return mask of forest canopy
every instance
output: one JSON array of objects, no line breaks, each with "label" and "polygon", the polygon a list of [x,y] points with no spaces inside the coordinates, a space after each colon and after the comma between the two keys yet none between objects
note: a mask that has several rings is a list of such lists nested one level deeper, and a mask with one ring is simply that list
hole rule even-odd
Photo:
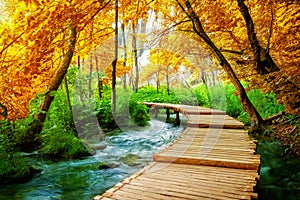
[{"label": "forest canopy", "polygon": [[[133,39],[126,41],[119,40],[119,57],[123,57],[123,61],[119,61],[117,65],[119,78],[125,73],[132,80],[139,81],[134,84],[140,85],[158,71],[159,67],[154,67],[151,72],[146,72],[148,67],[139,66],[139,72],[129,69],[138,68],[134,58],[142,55],[145,43],[150,45],[153,66],[157,66],[157,61],[153,60],[157,43],[164,36],[172,33],[179,32],[196,41],[206,53],[192,55],[191,63],[187,63],[174,52],[173,68],[183,65],[200,79],[203,74],[209,70],[207,63],[202,65],[208,53],[213,59],[224,80],[229,80],[228,74],[221,68],[222,62],[213,52],[203,37],[199,37],[195,23],[200,22],[207,36],[228,62],[239,79],[248,83],[251,88],[258,88],[265,92],[274,92],[277,96],[278,102],[284,104],[287,112],[293,114],[299,114],[300,110],[300,55],[299,49],[300,33],[299,29],[300,7],[298,1],[288,1],[272,0],[260,1],[256,0],[248,1],[241,0],[193,1],[135,0],[137,1],[119,0],[118,5],[119,38],[130,35],[138,41],[137,46],[133,45]],[[114,36],[115,22],[115,2],[109,0],[89,1],[75,0],[68,1],[10,0],[1,0],[0,4],[2,12],[0,22],[0,105],[1,117],[11,120],[21,119],[29,115],[29,102],[38,94],[44,94],[51,89],[54,82],[61,84],[56,77],[64,77],[69,65],[86,66],[89,58],[95,57],[100,64],[110,57],[99,53],[96,47]],[[104,84],[111,85],[111,70],[109,65],[102,68]],[[139,80],[138,72],[142,74],[144,69],[147,74]],[[182,44],[180,48],[188,52],[189,47]],[[135,81],[128,81],[128,86]],[[165,58],[173,57],[165,54]],[[122,53],[127,50],[127,55]]]}]

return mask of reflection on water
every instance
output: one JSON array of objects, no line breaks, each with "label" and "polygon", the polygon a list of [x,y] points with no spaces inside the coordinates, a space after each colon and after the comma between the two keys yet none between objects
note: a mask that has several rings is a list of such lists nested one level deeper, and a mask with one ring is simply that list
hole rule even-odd
[{"label": "reflection on water", "polygon": [[[176,127],[157,120],[152,120],[149,126],[135,131],[123,132],[116,136],[106,137],[107,147],[103,150],[98,150],[96,155],[79,160],[55,162],[43,161],[35,154],[31,159],[43,168],[43,172],[27,183],[21,184],[16,184],[5,186],[0,186],[0,199],[7,200],[13,199],[18,200],[46,200],[65,199],[80,200],[91,199],[95,196],[104,192],[109,188],[139,170],[152,161],[152,155],[157,152],[176,138],[183,131],[183,127]],[[143,159],[139,159],[137,165],[133,166],[129,166],[119,162],[119,158],[129,153],[139,155]],[[98,169],[99,162],[105,161],[112,162],[120,165],[117,168],[101,170]]]}]

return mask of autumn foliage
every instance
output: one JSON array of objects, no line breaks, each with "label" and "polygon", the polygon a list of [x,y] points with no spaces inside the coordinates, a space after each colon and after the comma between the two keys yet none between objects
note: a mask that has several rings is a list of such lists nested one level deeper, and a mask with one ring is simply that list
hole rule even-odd
[{"label": "autumn foliage", "polygon": [[[105,80],[109,84],[111,70],[108,66],[112,63],[105,61],[108,54],[99,54],[98,46],[113,36],[114,28],[114,5],[113,1],[76,0],[72,1],[4,0],[0,2],[1,12],[0,17],[0,103],[8,109],[8,119],[14,120],[26,117],[29,112],[29,103],[36,95],[45,92],[53,79],[62,60],[62,51],[68,48],[70,26],[76,27],[78,33],[76,38],[75,55],[72,61],[72,65],[76,65],[78,56],[84,59],[92,53],[99,58],[99,63],[107,63],[100,69],[107,75]],[[255,88],[259,88],[266,92],[272,92],[276,94],[279,102],[284,104],[288,113],[299,114],[300,110],[299,82],[300,78],[300,54],[299,49],[300,33],[299,29],[300,7],[298,1],[286,1],[272,0],[260,1],[256,0],[245,2],[248,8],[254,24],[257,37],[260,45],[269,52],[272,58],[280,70],[264,75],[259,74],[256,68],[255,57],[248,38],[246,25],[238,6],[238,1],[219,0],[211,1],[190,1],[192,6],[199,17],[207,34],[230,63],[240,80],[244,80]],[[138,24],[142,18],[145,24],[153,15],[160,29],[155,32],[162,32],[166,29],[170,31],[178,31],[197,42],[206,52],[189,59],[192,63],[183,63],[185,60],[175,55],[169,56],[167,52],[153,53],[153,55],[161,56],[161,60],[154,61],[152,57],[153,64],[169,65],[164,62],[172,63],[176,68],[176,64],[181,63],[188,65],[190,70],[202,73],[206,70],[214,71],[207,67],[203,67],[201,63],[205,57],[209,56],[210,50],[194,32],[193,28],[186,15],[179,6],[178,2],[182,3],[186,1],[163,1],[151,0],[139,1],[119,0],[120,21],[129,31],[133,23]],[[128,62],[126,68],[121,68],[123,61],[119,61],[117,75],[121,76],[129,72],[133,64]],[[183,57],[188,56],[183,52],[173,51]],[[190,48],[182,43],[182,49]],[[223,72],[223,78],[227,79],[227,75]],[[168,62],[167,57],[175,58]],[[174,43],[181,44],[173,38]],[[3,108],[0,108],[0,113],[4,112]]]}]

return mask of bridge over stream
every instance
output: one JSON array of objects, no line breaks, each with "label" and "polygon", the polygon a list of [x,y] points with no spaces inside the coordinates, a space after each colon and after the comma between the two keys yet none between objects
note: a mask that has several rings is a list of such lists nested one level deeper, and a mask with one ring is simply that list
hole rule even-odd
[{"label": "bridge over stream", "polygon": [[224,113],[226,112],[195,106],[158,103],[144,103],[152,109],[172,109],[177,115],[177,120],[179,123],[179,112],[187,117],[187,127],[180,137],[167,147],[160,152],[153,155],[153,162],[138,172],[128,178],[117,184],[100,196],[94,197],[94,200],[133,200],[137,199],[146,200],[154,199],[169,200],[179,200],[188,199],[192,200],[211,199],[227,200],[238,199],[257,199],[257,194],[254,190],[259,178],[258,172],[260,163],[260,156],[255,154],[256,145],[256,141],[250,138],[242,123]]}]

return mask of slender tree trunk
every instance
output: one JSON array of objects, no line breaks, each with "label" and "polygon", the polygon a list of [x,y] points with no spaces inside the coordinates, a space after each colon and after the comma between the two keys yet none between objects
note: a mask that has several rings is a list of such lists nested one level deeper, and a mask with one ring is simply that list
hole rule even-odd
[{"label": "slender tree trunk", "polygon": [[80,70],[80,56],[77,57],[77,62],[78,70]]},{"label": "slender tree trunk", "polygon": [[74,115],[71,113],[73,113],[72,108],[70,97],[70,94],[68,84],[67,78],[65,75],[64,79],[64,83],[66,92],[66,96],[69,109],[72,116]]},{"label": "slender tree trunk", "polygon": [[135,25],[133,21],[132,24],[132,31],[133,37],[132,41],[133,53],[134,60],[135,72],[135,77],[134,88],[135,92],[139,92],[138,91],[139,74],[138,60],[137,49],[137,45],[136,36]]},{"label": "slender tree trunk", "polygon": [[[123,42],[124,52],[123,56],[124,54],[124,61],[123,66],[126,67],[127,63],[127,50],[126,39],[125,30],[125,26],[123,22],[121,26],[122,32],[122,36]],[[126,72],[123,76],[123,88],[126,89],[127,87],[126,78],[127,74]]]},{"label": "slender tree trunk", "polygon": [[96,55],[95,56],[96,67],[97,79],[98,94],[99,100],[103,99],[102,98],[102,81],[101,81],[99,72],[98,59]]},{"label": "slender tree trunk", "polygon": [[158,94],[160,85],[159,76],[159,72],[157,72],[156,75],[157,79],[156,80],[156,91]]},{"label": "slender tree trunk", "polygon": [[216,84],[216,76],[214,72],[215,71],[211,71],[212,81],[212,85],[215,86]]},{"label": "slender tree trunk", "polygon": [[166,76],[167,90],[167,94],[170,95],[170,90],[169,77],[169,66],[167,66]]},{"label": "slender tree trunk", "polygon": [[249,99],[244,88],[237,77],[233,70],[231,66],[223,55],[220,51],[210,39],[204,30],[199,18],[192,7],[189,1],[185,1],[186,10],[181,3],[177,0],[177,2],[180,6],[184,12],[186,12],[192,23],[194,32],[208,45],[219,61],[224,71],[225,71],[238,92],[238,97],[244,109],[248,114],[251,120],[253,126],[257,126],[261,124],[263,121],[262,117],[260,115]]},{"label": "slender tree trunk", "polygon": [[54,98],[52,92],[57,91],[57,90],[61,84],[64,78],[73,56],[74,51],[76,42],[76,38],[77,34],[75,26],[71,26],[70,29],[70,36],[69,41],[68,48],[66,52],[54,77],[46,92],[44,99],[40,105],[39,107],[39,111],[35,116],[36,121],[37,119],[37,124],[32,124],[33,126],[31,130],[30,131],[31,136],[34,136],[42,131],[43,125],[45,121],[47,113]]},{"label": "slender tree trunk", "polygon": [[93,67],[92,58],[92,54],[90,55],[89,66],[89,70],[90,72],[88,82],[89,97],[91,100],[92,96],[92,92],[93,94],[92,87],[92,79]]},{"label": "slender tree trunk", "polygon": [[206,88],[208,87],[206,76],[205,72],[203,71],[205,70],[201,70],[201,79]]},{"label": "slender tree trunk", "polygon": [[[240,11],[244,19],[246,24],[247,30],[248,39],[251,45],[252,51],[253,51],[256,63],[256,71],[261,75],[267,74],[272,72],[279,71],[279,67],[275,64],[272,58],[269,53],[269,50],[262,47],[259,42],[256,35],[253,21],[249,12],[248,8],[244,2],[244,0],[237,0]],[[271,35],[271,31],[270,29],[270,33]]]},{"label": "slender tree trunk", "polygon": [[116,70],[118,55],[118,0],[115,0],[115,57],[112,63],[112,98],[112,111],[114,115],[116,112]]}]

